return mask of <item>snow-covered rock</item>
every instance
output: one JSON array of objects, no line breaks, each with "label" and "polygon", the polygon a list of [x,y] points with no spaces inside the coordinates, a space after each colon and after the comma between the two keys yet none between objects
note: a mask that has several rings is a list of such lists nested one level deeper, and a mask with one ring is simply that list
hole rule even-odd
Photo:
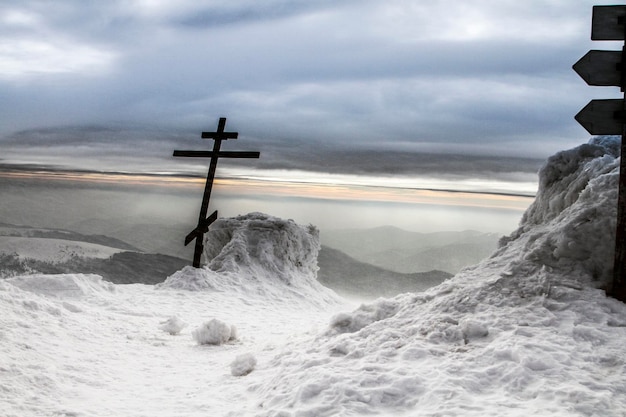
[{"label": "snow-covered rock", "polygon": [[210,321],[206,322],[192,332],[192,336],[197,343],[201,345],[207,344],[214,345],[220,345],[236,339],[237,335],[236,327],[216,319],[211,319]]},{"label": "snow-covered rock", "polygon": [[202,269],[187,267],[169,277],[159,288],[172,288],[190,290],[213,290],[240,293],[252,297],[260,297],[266,300],[283,300],[290,297],[295,297],[303,302],[322,303],[335,303],[340,299],[333,291],[321,285],[317,280],[317,258],[320,248],[319,233],[317,227],[297,225],[293,220],[285,220],[260,213],[251,213],[231,218],[220,219],[213,223],[205,238],[205,256],[208,262]]},{"label": "snow-covered rock", "polygon": [[503,248],[493,256],[498,257],[500,253],[511,252],[506,243],[512,243],[519,256],[510,263],[506,273],[528,275],[541,269],[558,274],[566,274],[571,280],[605,289],[611,280],[614,255],[619,169],[619,141],[613,137],[598,137],[576,148],[558,153],[550,158],[539,173],[539,189],[536,199],[526,212],[517,231],[500,241]]},{"label": "snow-covered rock", "polygon": [[160,329],[167,333],[171,335],[177,335],[188,325],[186,323],[176,316],[173,316],[168,319],[160,323]]},{"label": "snow-covered rock", "polygon": [[255,356],[251,353],[243,353],[245,354],[238,355],[235,359],[231,364],[231,374],[234,376],[244,376],[249,374],[255,369],[257,362]]}]

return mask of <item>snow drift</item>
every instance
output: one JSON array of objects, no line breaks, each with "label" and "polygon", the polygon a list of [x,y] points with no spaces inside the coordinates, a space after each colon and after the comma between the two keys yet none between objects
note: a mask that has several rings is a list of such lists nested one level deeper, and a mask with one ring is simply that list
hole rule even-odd
[{"label": "snow drift", "polygon": [[32,274],[32,275],[13,277],[3,281],[23,290],[53,298],[81,298],[106,295],[104,296],[108,296],[116,291],[114,284],[102,280],[102,277],[93,274],[79,275],[63,274],[54,275]]},{"label": "snow drift", "polygon": [[320,284],[316,278],[317,268],[317,256],[320,250],[319,231],[315,226],[300,226],[292,220],[285,220],[260,213],[252,213],[241,216],[216,220],[205,237],[205,257],[208,261],[203,269],[188,267],[172,275],[158,287],[192,290],[212,290],[234,292],[265,299],[278,300],[285,299],[287,294],[294,295],[303,302],[324,303],[336,303],[339,298],[334,292]]},{"label": "snow drift", "polygon": [[424,293],[403,295],[361,306],[354,312],[335,315],[325,333],[276,357],[270,367],[278,370],[269,383],[255,388],[261,398],[255,411],[264,416],[388,414],[422,416],[523,416],[528,415],[559,416],[584,415],[621,416],[626,414],[626,365],[623,348],[626,338],[626,305],[606,296],[603,290],[609,284],[612,268],[619,164],[618,153],[619,142],[611,138],[599,138],[577,148],[559,153],[549,159],[541,170],[537,199],[522,218],[519,229],[501,241],[501,246],[492,257]]}]

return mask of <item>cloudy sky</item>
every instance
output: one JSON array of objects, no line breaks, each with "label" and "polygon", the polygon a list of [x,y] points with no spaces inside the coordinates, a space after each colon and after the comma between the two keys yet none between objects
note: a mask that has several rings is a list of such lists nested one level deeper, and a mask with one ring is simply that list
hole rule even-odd
[{"label": "cloudy sky", "polygon": [[0,4],[0,165],[27,168],[47,167],[132,172],[181,172],[205,175],[207,162],[171,157],[172,149],[208,149],[209,143],[200,139],[200,132],[215,130],[219,117],[228,117],[227,130],[239,131],[239,140],[224,143],[223,150],[260,150],[261,160],[220,161],[226,174],[263,178],[384,184],[421,188],[451,188],[532,193],[538,167],[547,156],[587,141],[590,136],[572,118],[591,98],[619,98],[619,89],[588,87],[570,68],[589,49],[618,49],[613,43],[590,42],[591,9],[598,0],[426,0],[177,0],[133,0],[83,1],[4,0]]}]

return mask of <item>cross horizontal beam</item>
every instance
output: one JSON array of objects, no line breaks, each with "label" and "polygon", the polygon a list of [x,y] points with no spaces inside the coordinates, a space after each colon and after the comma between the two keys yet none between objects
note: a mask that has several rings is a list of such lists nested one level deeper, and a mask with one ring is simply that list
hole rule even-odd
[{"label": "cross horizontal beam", "polygon": [[204,139],[219,139],[223,140],[232,139],[237,139],[238,137],[238,132],[222,132],[216,131],[218,132],[202,132],[201,137]]},{"label": "cross horizontal beam", "polygon": [[180,157],[198,157],[211,158],[215,156],[222,158],[260,158],[260,152],[248,151],[220,151],[218,152],[210,151],[176,150],[173,152],[173,156]]}]

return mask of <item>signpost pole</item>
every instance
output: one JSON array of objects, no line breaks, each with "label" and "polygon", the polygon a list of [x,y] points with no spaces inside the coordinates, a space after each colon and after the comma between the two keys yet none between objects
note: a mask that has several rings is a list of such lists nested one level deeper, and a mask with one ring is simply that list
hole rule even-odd
[{"label": "signpost pole", "polygon": [[[626,302],[626,122],[622,126],[622,134],[620,150],[620,166],[617,209],[615,251],[613,275],[613,282],[609,294],[613,297],[621,301]],[[626,84],[623,83],[626,76],[626,44],[622,49],[622,62],[620,63],[621,79],[622,77],[621,89],[624,94],[623,109],[619,117],[625,122],[624,115],[626,115]],[[622,23],[624,26],[624,34],[626,40],[626,27],[622,17]]]},{"label": "signpost pole", "polygon": [[[621,135],[620,160],[620,168],[618,186],[617,212],[615,236],[615,250],[613,270],[613,282],[607,290],[608,295],[626,303],[626,43],[621,51],[590,51],[572,67],[589,85],[600,86],[618,86],[624,94],[623,99],[593,100],[574,117],[591,135]],[[593,6],[591,39],[602,41],[626,41],[626,6],[620,5],[612,6]]]}]

